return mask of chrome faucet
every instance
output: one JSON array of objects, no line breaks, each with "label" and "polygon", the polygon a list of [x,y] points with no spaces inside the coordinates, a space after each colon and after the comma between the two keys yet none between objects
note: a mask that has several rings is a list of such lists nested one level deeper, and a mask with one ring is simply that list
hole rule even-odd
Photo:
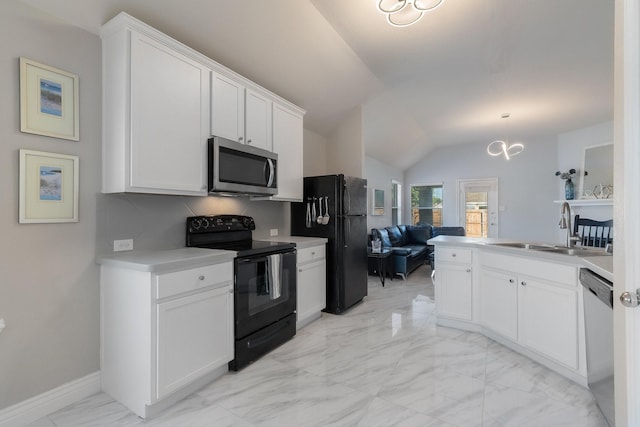
[{"label": "chrome faucet", "polygon": [[569,248],[574,247],[580,238],[573,234],[571,208],[568,202],[564,201],[562,205],[561,210],[561,218],[559,224],[559,229],[567,229],[566,238],[566,246]]}]

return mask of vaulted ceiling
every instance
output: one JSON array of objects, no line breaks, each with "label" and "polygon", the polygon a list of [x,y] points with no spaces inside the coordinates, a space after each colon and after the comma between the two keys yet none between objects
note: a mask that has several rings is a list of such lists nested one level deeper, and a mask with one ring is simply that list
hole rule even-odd
[{"label": "vaulted ceiling", "polygon": [[[98,34],[102,24],[123,10],[306,109],[305,128],[327,137],[351,109],[363,105],[365,153],[402,170],[408,167],[436,147],[451,144],[485,142],[508,136],[512,140],[531,140],[607,121],[613,118],[613,0],[448,0],[413,26],[402,28],[391,27],[376,9],[376,0],[21,0],[66,21]],[[502,113],[511,113],[507,132]]]}]

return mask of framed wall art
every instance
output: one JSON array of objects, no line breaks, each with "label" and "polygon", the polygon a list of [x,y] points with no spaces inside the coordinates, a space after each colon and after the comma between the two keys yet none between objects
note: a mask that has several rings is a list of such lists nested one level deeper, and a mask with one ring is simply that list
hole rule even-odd
[{"label": "framed wall art", "polygon": [[20,149],[19,218],[19,223],[45,223],[78,222],[79,160],[78,156],[73,156],[28,150]]},{"label": "framed wall art", "polygon": [[78,76],[25,58],[20,57],[20,94],[21,128],[22,132],[77,141],[79,140],[79,107]]}]

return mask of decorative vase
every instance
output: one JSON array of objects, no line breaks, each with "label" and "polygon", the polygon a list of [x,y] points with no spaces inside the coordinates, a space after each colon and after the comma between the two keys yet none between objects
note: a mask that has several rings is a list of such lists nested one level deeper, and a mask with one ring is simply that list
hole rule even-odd
[{"label": "decorative vase", "polygon": [[565,184],[565,199],[568,200],[573,200],[575,195],[574,183],[573,183],[571,178],[567,178]]}]

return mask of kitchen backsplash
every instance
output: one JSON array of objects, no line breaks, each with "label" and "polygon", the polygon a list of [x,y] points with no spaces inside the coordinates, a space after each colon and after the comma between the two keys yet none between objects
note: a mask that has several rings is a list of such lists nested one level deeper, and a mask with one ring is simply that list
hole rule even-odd
[{"label": "kitchen backsplash", "polygon": [[258,239],[270,236],[271,229],[278,229],[279,235],[289,234],[290,226],[289,202],[253,201],[245,197],[197,197],[130,194],[97,194],[97,237],[96,254],[113,253],[113,241],[121,239],[134,239],[134,250],[155,250],[185,247],[185,227],[187,217],[195,215],[236,214],[251,216],[255,219],[256,229],[253,233],[254,238]]}]

